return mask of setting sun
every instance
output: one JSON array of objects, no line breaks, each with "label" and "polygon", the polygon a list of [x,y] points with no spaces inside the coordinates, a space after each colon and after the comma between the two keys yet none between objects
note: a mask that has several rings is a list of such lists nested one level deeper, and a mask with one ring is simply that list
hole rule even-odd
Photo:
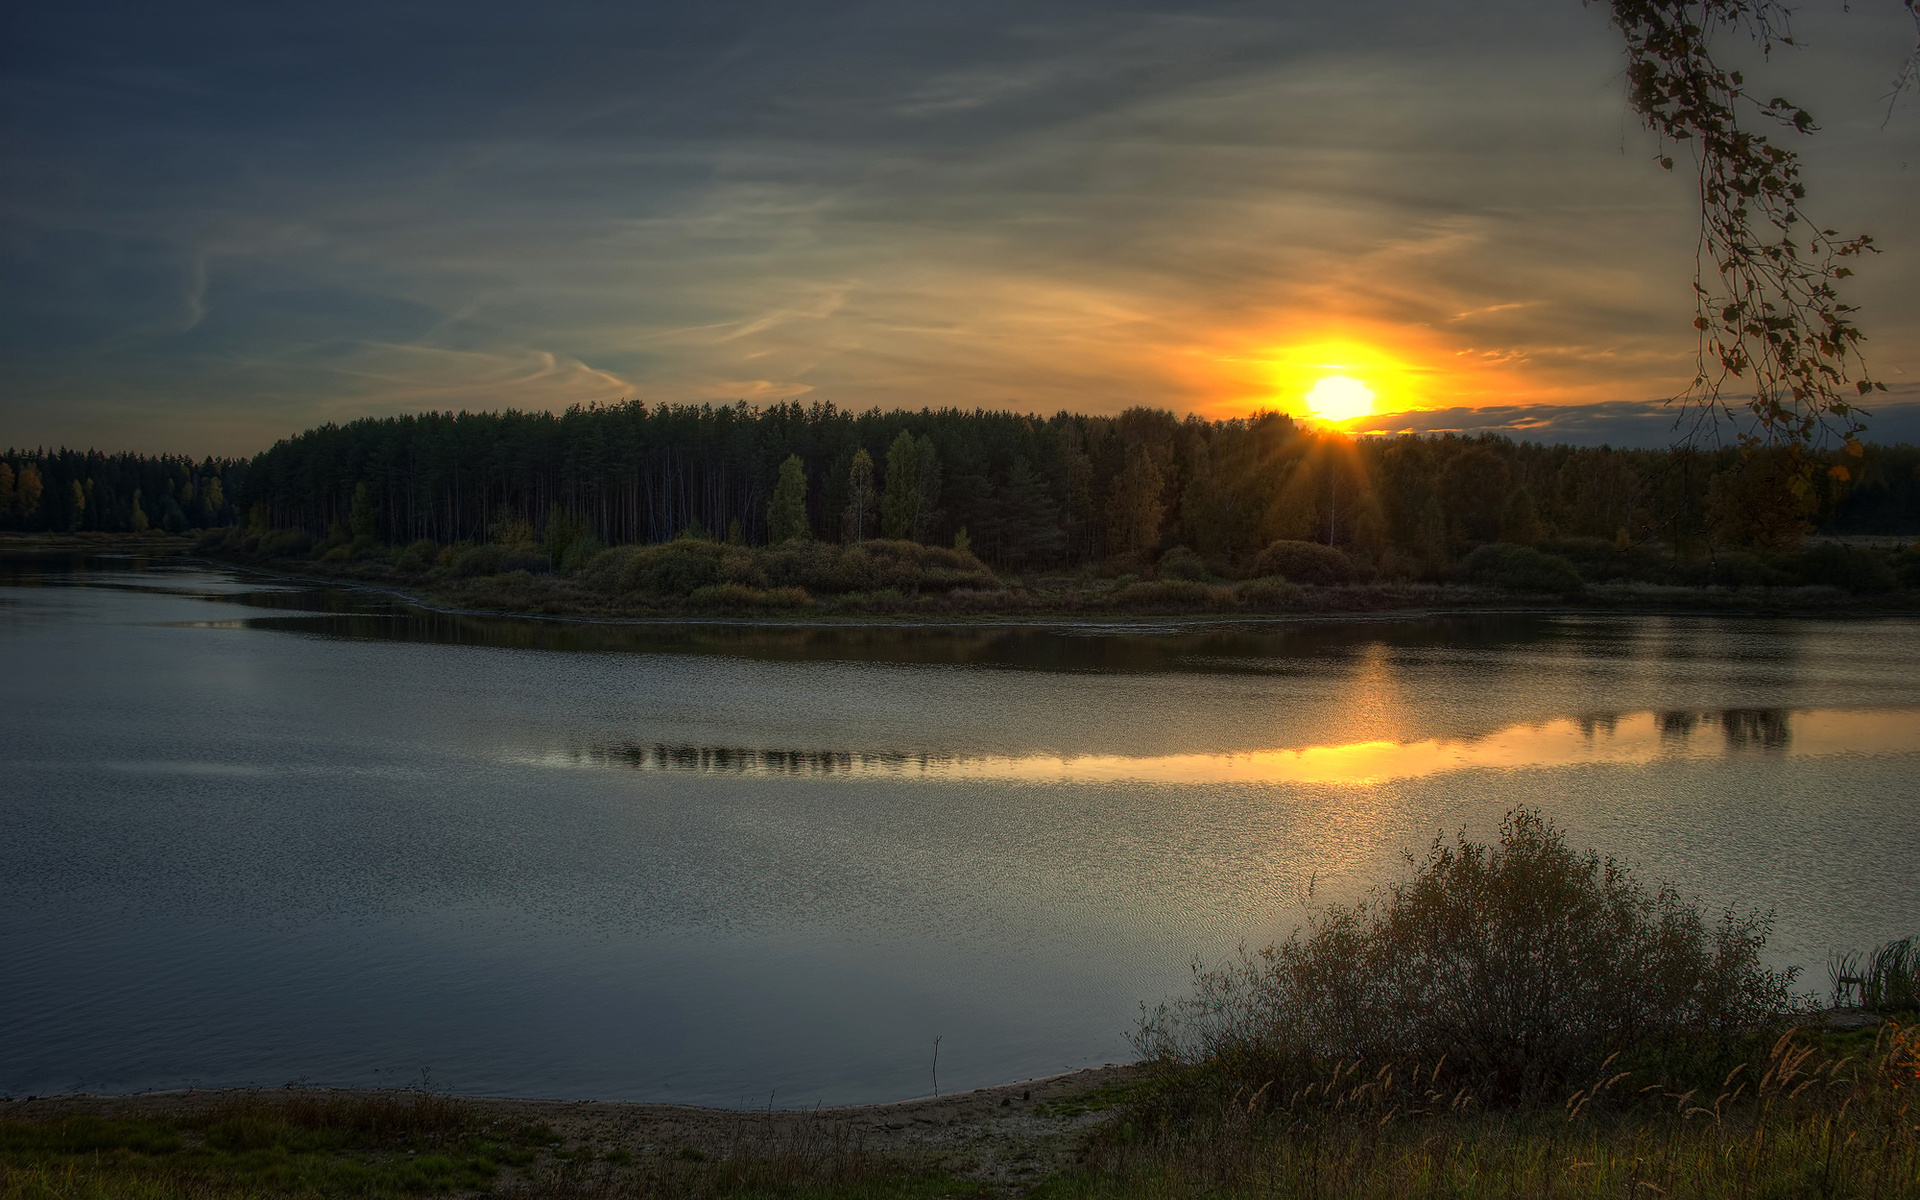
[{"label": "setting sun", "polygon": [[1328,422],[1342,422],[1370,414],[1373,410],[1374,392],[1359,381],[1345,376],[1335,375],[1321,379],[1305,397],[1312,414],[1319,419]]}]

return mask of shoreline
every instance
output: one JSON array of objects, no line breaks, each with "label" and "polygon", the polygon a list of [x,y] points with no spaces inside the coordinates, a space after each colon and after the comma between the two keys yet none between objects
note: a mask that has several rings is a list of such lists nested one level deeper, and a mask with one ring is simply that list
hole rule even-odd
[{"label": "shoreline", "polygon": [[406,1101],[417,1098],[448,1102],[491,1124],[550,1127],[560,1140],[559,1149],[590,1147],[597,1153],[622,1150],[637,1157],[696,1154],[711,1159],[779,1153],[800,1145],[852,1145],[884,1156],[947,1162],[960,1155],[980,1177],[1013,1181],[1057,1169],[1075,1154],[1072,1136],[1108,1121],[1123,1090],[1147,1077],[1143,1064],[1111,1064],[966,1091],[870,1104],[806,1108],[729,1109],[659,1102],[471,1097],[407,1088],[218,1088],[112,1094],[85,1093],[0,1099],[0,1120],[56,1121],[77,1116],[119,1120],[179,1121],[243,1103]]},{"label": "shoreline", "polygon": [[1575,597],[1521,596],[1475,585],[1374,583],[1307,587],[1303,602],[1278,609],[1229,611],[1201,608],[1130,611],[1122,608],[1029,606],[958,611],[876,611],[826,607],[824,611],[747,613],[658,603],[608,613],[614,602],[593,596],[595,611],[585,609],[574,596],[550,594],[556,589],[579,590],[563,576],[527,576],[548,594],[531,596],[529,608],[463,603],[456,593],[509,577],[453,580],[455,596],[426,590],[415,581],[368,577],[363,571],[315,572],[312,564],[259,563],[208,554],[186,535],[0,533],[0,554],[151,557],[196,563],[283,583],[335,589],[385,598],[432,614],[463,618],[528,620],[563,625],[610,627],[728,627],[781,629],[1083,629],[1115,632],[1304,625],[1335,622],[1389,622],[1472,616],[1695,616],[1852,619],[1920,615],[1920,591],[1855,595],[1825,586],[1728,588],[1624,583],[1593,584]]}]

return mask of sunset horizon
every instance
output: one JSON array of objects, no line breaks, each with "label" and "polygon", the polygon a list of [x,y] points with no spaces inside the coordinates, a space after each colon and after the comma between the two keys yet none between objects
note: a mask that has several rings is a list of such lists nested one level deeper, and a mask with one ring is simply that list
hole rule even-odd
[{"label": "sunset horizon", "polygon": [[[111,21],[22,12],[14,22],[7,262],[10,339],[0,357],[7,442],[243,456],[315,425],[405,412],[823,400],[854,411],[953,407],[1108,415],[1139,406],[1222,420],[1271,409],[1307,416],[1306,394],[1325,373],[1361,378],[1381,415],[1530,407],[1529,428],[1581,427],[1592,405],[1648,405],[1688,392],[1697,365],[1692,282],[1699,217],[1687,153],[1663,146],[1627,110],[1620,44],[1601,6],[1516,4],[1416,10],[1383,0],[1328,16],[1223,5],[1122,15],[1075,2],[1022,17],[907,9],[883,27],[831,9],[803,22],[751,7],[721,20],[578,2],[530,30],[488,8],[442,34],[425,9],[361,40],[348,13],[221,20],[213,3],[171,20],[110,3]],[[1895,4],[1798,13],[1795,48],[1729,53],[1763,85],[1809,107],[1818,132],[1782,135],[1805,162],[1809,210],[1821,223],[1877,239],[1844,291],[1859,306],[1867,365],[1894,410],[1920,402],[1920,250],[1903,169],[1919,130],[1912,98],[1886,98],[1911,36]]]}]

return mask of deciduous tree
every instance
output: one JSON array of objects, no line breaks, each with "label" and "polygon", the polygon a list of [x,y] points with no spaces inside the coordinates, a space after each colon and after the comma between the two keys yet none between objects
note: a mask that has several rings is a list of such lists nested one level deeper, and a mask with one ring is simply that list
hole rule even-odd
[{"label": "deciduous tree", "polygon": [[[1858,350],[1864,335],[1855,321],[1855,307],[1840,301],[1839,282],[1852,274],[1850,261],[1873,248],[1868,235],[1846,236],[1811,221],[1801,206],[1806,193],[1797,152],[1773,140],[1778,134],[1805,135],[1817,128],[1809,111],[1778,95],[1763,101],[1750,94],[1743,72],[1720,66],[1710,51],[1716,31],[1745,30],[1767,51],[1792,43],[1788,8],[1774,0],[1611,0],[1611,16],[1627,44],[1629,100],[1648,127],[1668,143],[1691,146],[1697,174],[1701,226],[1694,290],[1699,349],[1697,374],[1681,398],[1708,419],[1745,414],[1738,435],[1742,444],[1785,446],[1791,490],[1804,495],[1813,466],[1807,452],[1825,438],[1838,437],[1857,458],[1866,414],[1856,401],[1885,386],[1870,380]],[[1896,86],[1914,84],[1917,57],[1908,59]],[[1901,0],[1920,24],[1920,0]],[[1660,164],[1671,171],[1675,159],[1663,151]],[[1835,463],[1827,468],[1844,479],[1848,468]]]}]

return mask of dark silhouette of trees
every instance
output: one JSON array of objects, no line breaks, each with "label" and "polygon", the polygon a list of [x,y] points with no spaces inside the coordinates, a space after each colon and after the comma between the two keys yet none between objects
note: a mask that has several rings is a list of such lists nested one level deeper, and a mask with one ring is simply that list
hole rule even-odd
[{"label": "dark silhouette of trees", "polygon": [[[301,554],[482,568],[576,569],[604,548],[692,538],[751,546],[815,538],[966,546],[998,570],[1036,572],[1103,564],[1108,572],[1151,572],[1171,548],[1186,547],[1215,577],[1247,577],[1274,542],[1313,542],[1346,556],[1358,578],[1461,579],[1465,557],[1486,544],[1515,544],[1597,562],[1646,553],[1693,561],[1730,552],[1788,553],[1809,530],[1920,534],[1920,450],[1903,446],[1802,452],[1801,464],[1849,466],[1848,478],[1818,471],[1800,492],[1789,450],[1581,448],[1462,436],[1349,438],[1269,414],[1218,422],[1141,409],[1117,417],[948,410],[848,413],[830,405],[655,409],[637,403],[552,413],[427,414],[323,426],[281,442],[249,462],[41,451],[0,454],[0,528],[124,532],[233,527],[229,544],[273,557]],[[498,548],[465,560],[465,547]]]},{"label": "dark silhouette of trees", "polygon": [[238,515],[228,498],[243,483],[249,464],[243,460],[114,454],[65,449],[9,450],[0,455],[0,529],[64,532],[140,532],[151,528],[177,532],[235,524]]}]

